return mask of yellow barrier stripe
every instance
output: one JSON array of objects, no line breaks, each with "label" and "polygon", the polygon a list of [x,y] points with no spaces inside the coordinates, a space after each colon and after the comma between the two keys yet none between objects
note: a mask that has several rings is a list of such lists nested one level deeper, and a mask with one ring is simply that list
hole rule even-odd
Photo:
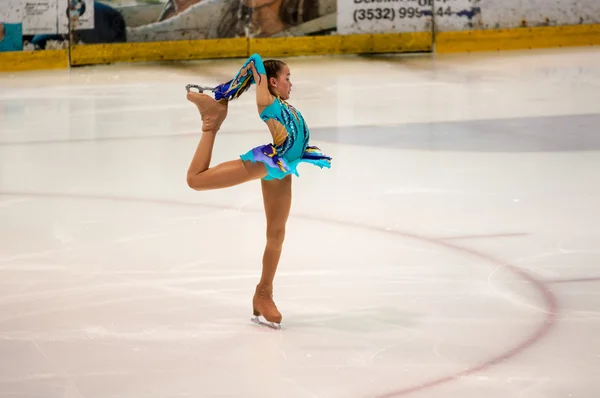
[{"label": "yellow barrier stripe", "polygon": [[442,32],[436,33],[436,52],[443,53],[517,50],[541,48],[550,48],[574,46],[600,45],[600,25],[573,25],[567,26],[520,28],[462,31]]},{"label": "yellow barrier stripe", "polygon": [[187,60],[213,58],[245,57],[248,52],[248,41],[244,38],[233,38],[229,39],[190,40],[159,42],[144,42],[103,44],[73,45],[71,51],[71,65],[81,65],[104,64],[120,62],[143,62],[169,60]]},{"label": "yellow barrier stripe", "polygon": [[428,32],[412,33],[339,35],[327,36],[312,36],[254,39],[239,38],[227,39],[156,42],[104,44],[94,45],[73,45],[71,52],[71,65],[82,65],[103,64],[119,62],[142,62],[168,60],[186,60],[208,58],[226,58],[235,57],[244,58],[256,52],[269,56],[289,56],[334,54],[399,52],[432,51],[432,35]]},{"label": "yellow barrier stripe", "polygon": [[301,56],[312,55],[343,54],[374,53],[387,53],[431,51],[432,47],[432,34],[428,32],[415,32],[413,33],[373,34],[339,35],[321,36],[307,36],[272,38],[249,39],[249,46],[250,54],[258,52],[261,56],[270,57]]},{"label": "yellow barrier stripe", "polygon": [[6,72],[25,71],[38,70],[61,69],[69,68],[69,63],[68,50],[39,50],[37,51],[0,52],[0,72]]}]

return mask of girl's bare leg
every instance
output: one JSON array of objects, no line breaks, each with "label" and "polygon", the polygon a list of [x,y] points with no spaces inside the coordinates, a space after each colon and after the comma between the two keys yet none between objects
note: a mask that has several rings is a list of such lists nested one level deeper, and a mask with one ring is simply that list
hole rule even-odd
[{"label": "girl's bare leg", "polygon": [[273,289],[273,283],[281,255],[285,236],[286,226],[291,207],[292,195],[292,176],[288,175],[282,180],[261,181],[267,227],[266,232],[266,245],[263,257],[262,274],[253,299],[254,315],[264,317],[267,322],[273,324],[280,324],[282,317],[272,299]]},{"label": "girl's bare leg", "polygon": [[190,188],[198,191],[224,188],[240,184],[251,180],[263,178],[267,174],[265,165],[261,163],[244,162],[240,159],[222,163],[209,169],[216,135],[227,115],[227,102],[221,103],[216,101],[211,97],[203,93],[188,92],[187,99],[196,105],[202,117],[202,135],[188,170],[187,177],[187,182]]}]

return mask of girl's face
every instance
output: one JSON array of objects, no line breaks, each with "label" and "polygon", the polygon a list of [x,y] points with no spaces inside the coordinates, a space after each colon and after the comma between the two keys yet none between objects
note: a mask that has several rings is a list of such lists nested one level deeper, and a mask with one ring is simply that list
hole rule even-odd
[{"label": "girl's face", "polygon": [[290,70],[288,66],[284,65],[278,74],[276,78],[271,78],[269,82],[272,87],[277,94],[282,98],[280,99],[286,100],[290,98],[291,91],[292,85],[290,78]]}]

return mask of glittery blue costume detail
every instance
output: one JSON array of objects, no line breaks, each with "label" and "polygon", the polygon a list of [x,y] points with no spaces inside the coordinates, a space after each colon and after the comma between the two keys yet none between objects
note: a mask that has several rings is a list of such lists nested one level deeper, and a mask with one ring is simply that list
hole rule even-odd
[{"label": "glittery blue costume detail", "polygon": [[250,68],[246,69],[251,62],[260,75],[266,76],[266,71],[261,57],[257,54],[253,54],[246,62],[237,74],[233,79],[216,87],[214,91],[215,96],[215,100],[219,101],[219,100],[224,98],[228,100],[232,100],[237,98],[250,88],[251,85],[256,83],[251,69]]},{"label": "glittery blue costume detail", "polygon": [[[274,102],[265,108],[260,115],[261,119],[266,122],[272,119],[276,120],[284,126],[288,133],[286,139],[279,145],[269,144],[259,146],[240,156],[243,161],[262,162],[267,166],[267,175],[264,180],[280,179],[289,174],[294,174],[298,177],[297,166],[301,163],[309,163],[322,168],[331,168],[331,157],[324,155],[318,147],[309,145],[310,131],[301,113],[294,107],[279,98],[275,98]],[[261,57],[257,54],[253,54],[246,62],[234,78],[228,82],[220,85],[214,90],[216,100],[224,99],[231,100],[238,98],[255,83],[253,74],[250,68],[244,70],[252,62],[261,78],[266,78],[266,71]]]}]

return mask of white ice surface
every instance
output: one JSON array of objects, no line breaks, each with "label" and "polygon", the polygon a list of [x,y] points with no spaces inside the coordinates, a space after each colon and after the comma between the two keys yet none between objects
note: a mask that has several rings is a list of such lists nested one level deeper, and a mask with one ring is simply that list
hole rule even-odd
[{"label": "white ice surface", "polygon": [[[600,49],[568,50],[441,56],[303,58],[289,60],[294,85],[291,102],[300,109],[315,132],[315,143],[334,158],[330,171],[303,165],[293,187],[293,206],[274,295],[285,322],[278,332],[250,323],[252,291],[258,279],[265,238],[260,184],[256,182],[220,191],[194,192],[186,186],[186,170],[199,138],[200,118],[195,108],[184,99],[186,83],[213,84],[231,78],[244,60],[211,61],[161,65],[119,65],[0,75],[0,397],[55,398],[254,397],[597,398],[600,387],[600,156],[597,150],[573,152],[499,152],[445,151],[344,144],[342,128],[336,142],[318,141],[318,128],[574,115],[600,113]],[[252,91],[234,103],[216,141],[213,163],[229,160],[271,138],[257,115]]]}]

